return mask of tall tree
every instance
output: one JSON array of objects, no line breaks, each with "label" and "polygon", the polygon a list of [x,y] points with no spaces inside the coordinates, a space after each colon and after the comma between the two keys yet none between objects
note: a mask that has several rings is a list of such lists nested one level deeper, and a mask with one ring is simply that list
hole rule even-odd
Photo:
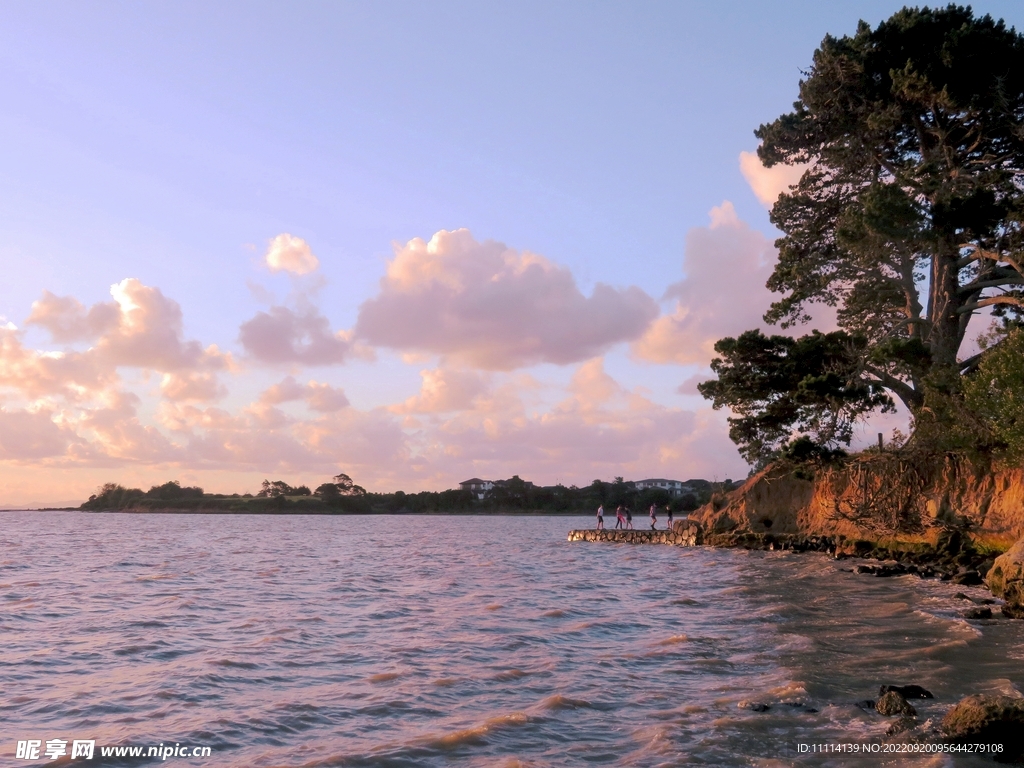
[{"label": "tall tree", "polygon": [[806,319],[806,305],[817,302],[837,307],[840,327],[868,341],[859,355],[858,378],[885,386],[914,412],[923,405],[927,384],[941,368],[947,383],[977,362],[957,358],[973,314],[986,306],[1013,317],[1024,309],[1024,232],[1024,37],[989,16],[975,18],[970,8],[949,5],[943,9],[905,8],[873,30],[863,21],[854,36],[824,38],[801,85],[793,111],[756,130],[764,165],[807,163],[809,168],[791,193],[782,195],[771,211],[772,221],[785,235],[777,241],[780,256],[767,286],[784,296],[769,309],[765,320],[787,326]]}]

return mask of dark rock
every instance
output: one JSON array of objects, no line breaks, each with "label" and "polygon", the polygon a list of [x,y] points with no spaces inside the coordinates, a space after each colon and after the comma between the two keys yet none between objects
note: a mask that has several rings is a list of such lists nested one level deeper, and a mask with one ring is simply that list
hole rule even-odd
[{"label": "dark rock", "polygon": [[990,608],[986,607],[977,607],[966,610],[963,614],[963,618],[972,620],[991,619],[993,614]]},{"label": "dark rock", "polygon": [[942,722],[942,727],[949,743],[970,743],[1003,744],[1003,751],[994,755],[998,762],[1014,762],[1024,757],[1024,699],[1001,696],[974,695],[963,699],[947,712]]},{"label": "dark rock", "polygon": [[880,686],[879,693],[880,698],[889,692],[894,692],[906,699],[930,699],[934,698],[933,694],[929,691],[921,686],[914,684],[904,686],[886,685]]},{"label": "dark rock", "polygon": [[874,700],[866,699],[855,702],[855,706],[857,706],[862,709],[874,711],[876,706],[876,701]]},{"label": "dark rock", "polygon": [[963,569],[953,576],[952,581],[957,584],[968,586],[975,586],[984,583],[982,576],[977,570],[969,569]]},{"label": "dark rock", "polygon": [[744,700],[739,702],[737,706],[742,709],[747,709],[754,712],[764,712],[771,709],[771,704],[764,702],[748,701]]},{"label": "dark rock", "polygon": [[1024,608],[1013,606],[1008,604],[1001,607],[1001,612],[1004,617],[1016,619],[1024,619]]},{"label": "dark rock", "polygon": [[974,600],[971,597],[962,592],[958,592],[953,595],[953,599],[958,599],[972,601]]},{"label": "dark rock", "polygon": [[914,707],[900,694],[894,690],[890,690],[882,695],[876,703],[876,711],[885,716],[893,716],[897,715],[906,716],[916,716],[917,713]]},{"label": "dark rock", "polygon": [[885,733],[885,737],[892,737],[910,730],[916,726],[917,722],[915,718],[906,716],[900,718],[890,726]]}]

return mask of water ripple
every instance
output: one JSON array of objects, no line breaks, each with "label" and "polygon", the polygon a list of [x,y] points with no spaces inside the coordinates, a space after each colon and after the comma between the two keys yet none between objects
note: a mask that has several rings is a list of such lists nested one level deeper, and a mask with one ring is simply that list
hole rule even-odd
[{"label": "water ripple", "polygon": [[0,685],[0,720],[9,739],[95,738],[100,745],[178,743],[212,746],[215,755],[203,765],[289,767],[371,766],[792,765],[797,741],[880,740],[889,722],[857,706],[884,682],[919,683],[937,694],[919,707],[925,716],[937,716],[961,694],[1013,691],[1024,684],[1021,622],[964,622],[952,586],[909,578],[871,579],[853,575],[823,556],[566,543],[566,531],[590,519],[446,517],[391,518],[157,515],[2,512]]}]

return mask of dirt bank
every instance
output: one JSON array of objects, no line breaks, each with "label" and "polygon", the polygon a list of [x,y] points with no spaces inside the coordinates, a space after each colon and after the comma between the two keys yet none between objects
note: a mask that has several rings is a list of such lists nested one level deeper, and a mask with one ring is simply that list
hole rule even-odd
[{"label": "dirt bank", "polygon": [[936,457],[884,452],[860,454],[838,463],[823,466],[776,464],[755,475],[736,491],[713,498],[711,502],[689,516],[701,523],[707,534],[740,533],[799,534],[813,536],[838,536],[853,540],[862,540],[889,547],[935,545],[944,531],[961,530],[979,550],[1003,552],[1024,535],[1024,468],[993,469],[953,454]]}]

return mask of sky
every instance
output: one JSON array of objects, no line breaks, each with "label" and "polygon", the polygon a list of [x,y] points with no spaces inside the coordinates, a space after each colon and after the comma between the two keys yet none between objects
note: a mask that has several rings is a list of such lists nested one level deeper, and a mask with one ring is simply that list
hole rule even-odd
[{"label": "sky", "polygon": [[[0,55],[0,506],[79,504],[104,481],[144,488],[173,479],[214,492],[255,492],[265,477],[313,487],[342,471],[371,491],[445,489],[473,476],[581,485],[615,478],[739,478],[749,471],[727,436],[725,417],[697,395],[718,338],[758,326],[773,296],[763,287],[776,259],[768,210],[795,170],[759,166],[753,130],[791,108],[801,75],[824,34],[852,34],[859,18],[876,25],[900,6],[881,2],[565,2],[95,3],[5,2],[0,8],[5,43]],[[1024,6],[990,1],[973,7],[1024,27]],[[828,331],[835,319],[820,311],[811,325]],[[862,427],[859,440],[892,423]]]}]

